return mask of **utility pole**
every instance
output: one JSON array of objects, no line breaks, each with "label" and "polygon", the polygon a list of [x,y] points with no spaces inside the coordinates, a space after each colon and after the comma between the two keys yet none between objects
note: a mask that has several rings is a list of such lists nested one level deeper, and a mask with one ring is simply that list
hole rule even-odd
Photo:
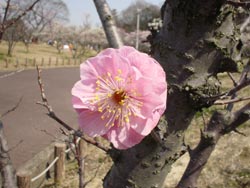
[{"label": "utility pole", "polygon": [[138,49],[139,47],[139,37],[140,23],[140,11],[142,10],[138,9],[137,10],[137,17],[136,32],[136,44],[135,48]]}]

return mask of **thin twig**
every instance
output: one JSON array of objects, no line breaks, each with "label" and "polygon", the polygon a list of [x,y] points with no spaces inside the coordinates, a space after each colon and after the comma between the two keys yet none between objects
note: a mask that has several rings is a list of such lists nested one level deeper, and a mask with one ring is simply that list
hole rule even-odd
[{"label": "thin twig", "polygon": [[247,135],[244,133],[243,133],[236,129],[233,130],[233,131],[238,134],[246,137]]},{"label": "thin twig", "polygon": [[226,100],[222,101],[224,100],[219,100],[214,102],[214,105],[221,105],[230,104],[243,101],[250,100],[250,97],[245,97],[247,98],[235,98],[230,100]]},{"label": "thin twig", "polygon": [[85,179],[84,176],[84,172],[85,160],[83,154],[82,152],[81,154],[81,149],[84,149],[79,147],[81,147],[80,143],[81,142],[77,143],[77,138],[79,138],[74,135],[74,138],[73,138],[75,146],[75,153],[76,151],[75,157],[77,161],[78,165],[78,169],[79,183],[79,188],[83,188],[85,187],[84,184]]},{"label": "thin twig", "polygon": [[37,104],[39,104],[45,107],[48,111],[48,116],[56,121],[68,131],[72,133],[72,134],[82,138],[82,139],[88,143],[93,145],[102,150],[105,152],[108,152],[109,150],[109,148],[107,148],[98,142],[92,139],[85,137],[81,131],[76,130],[62,120],[58,117],[57,116],[53,110],[51,105],[50,107],[48,100],[47,100],[43,85],[41,77],[41,71],[37,65],[38,83],[40,90],[42,101],[43,102],[37,102]]},{"label": "thin twig", "polygon": [[236,80],[235,80],[230,72],[227,72],[228,75],[232,81],[235,87],[237,84]]},{"label": "thin twig", "polygon": [[23,97],[21,97],[15,106],[3,113],[0,117],[1,118],[5,116],[11,112],[15,111],[18,107],[21,102]]},{"label": "thin twig", "polygon": [[[16,23],[30,11],[31,11],[38,2],[42,0],[36,0],[19,15],[17,17],[10,20],[6,20],[6,18],[2,24],[2,28],[1,26],[0,31],[3,31],[9,27]],[[8,9],[6,13],[7,15],[8,11]],[[9,4],[9,1],[8,2]]]},{"label": "thin twig", "polygon": [[248,62],[248,63],[244,68],[244,70],[243,70],[240,78],[238,82],[235,86],[235,87],[231,89],[231,90],[227,92],[227,96],[231,96],[233,95],[242,89],[250,85],[250,78],[247,76],[249,76],[250,68],[250,62]]},{"label": "thin twig", "polygon": [[17,145],[15,145],[8,150],[8,152],[10,152],[15,149],[21,144],[23,143],[23,140],[21,140],[17,143],[15,144]]}]

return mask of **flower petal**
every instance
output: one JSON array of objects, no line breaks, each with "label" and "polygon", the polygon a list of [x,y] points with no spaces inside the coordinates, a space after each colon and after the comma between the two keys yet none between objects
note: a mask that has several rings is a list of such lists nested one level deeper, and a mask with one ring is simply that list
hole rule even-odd
[{"label": "flower petal", "polygon": [[132,129],[128,126],[127,125],[125,126],[113,128],[106,134],[106,138],[111,142],[112,142],[113,146],[118,149],[127,149],[131,147],[132,147],[140,142],[144,137],[144,136],[139,134]]},{"label": "flower petal", "polygon": [[91,83],[89,84],[84,84],[83,81],[77,81],[71,91],[73,97],[72,98],[72,103],[74,108],[88,108],[92,110],[93,109],[93,105],[90,103],[91,99],[93,99],[95,95],[94,89]]},{"label": "flower petal", "polygon": [[108,119],[103,120],[102,118],[101,120],[102,113],[96,111],[84,110],[79,114],[79,116],[78,121],[81,129],[82,129],[84,133],[91,137],[101,136],[105,134],[109,131],[109,127],[105,126],[108,121]]},{"label": "flower petal", "polygon": [[[88,59],[85,63],[81,64],[81,79],[86,80],[84,79],[96,78],[99,76],[107,75],[107,73],[109,73],[113,76],[115,76],[119,74],[124,78],[126,78],[129,71],[130,71],[131,67],[129,61],[125,58],[116,52],[118,51],[116,50],[108,49],[107,52],[102,52],[102,56],[99,54],[98,56]],[[117,70],[122,70],[120,71]]]},{"label": "flower petal", "polygon": [[158,113],[160,112],[156,110],[153,114],[152,118],[143,119],[138,117],[133,116],[129,119],[134,123],[131,123],[131,128],[136,132],[141,135],[146,136],[155,128],[158,123],[162,113]]},{"label": "flower petal", "polygon": [[165,110],[166,106],[166,98],[167,86],[165,82],[159,83],[157,84],[159,85],[154,85],[154,83],[152,83],[152,80],[141,77],[141,78],[135,81],[130,85],[128,90],[136,90],[138,94],[137,95],[132,93],[129,95],[133,96],[134,100],[142,103],[141,112],[142,117],[149,118],[151,118],[153,112],[157,109],[162,109],[162,114]]},{"label": "flower petal", "polygon": [[131,53],[137,50],[134,50],[136,49],[130,46],[124,46],[118,49],[119,52],[118,53],[122,56],[127,58],[129,55]]}]

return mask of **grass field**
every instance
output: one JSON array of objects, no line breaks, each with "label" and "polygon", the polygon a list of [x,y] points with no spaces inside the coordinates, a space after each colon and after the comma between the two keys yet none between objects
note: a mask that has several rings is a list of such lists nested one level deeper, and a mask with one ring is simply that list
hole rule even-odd
[{"label": "grass field", "polygon": [[67,66],[73,66],[77,65],[85,59],[96,54],[96,52],[88,50],[85,55],[80,58],[73,58],[72,55],[71,51],[67,50],[62,50],[62,52],[58,53],[57,49],[54,47],[45,43],[33,44],[32,42],[29,47],[28,53],[24,44],[20,42],[16,44],[12,54],[12,56],[7,56],[7,48],[8,50],[7,44],[4,40],[0,44],[0,71],[11,70],[21,68],[34,68],[36,64],[37,65],[44,67]]}]

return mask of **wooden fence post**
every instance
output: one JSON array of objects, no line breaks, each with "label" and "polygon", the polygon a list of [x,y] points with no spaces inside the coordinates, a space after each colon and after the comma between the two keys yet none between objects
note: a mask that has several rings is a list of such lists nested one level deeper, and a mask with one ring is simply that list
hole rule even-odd
[{"label": "wooden fence post", "polygon": [[71,63],[71,59],[69,57],[68,61],[68,65],[72,64]]},{"label": "wooden fence post", "polygon": [[44,58],[42,56],[41,65],[42,67],[44,64]]},{"label": "wooden fence post", "polygon": [[56,143],[55,146],[55,157],[58,157],[58,160],[55,165],[55,176],[54,178],[56,183],[59,184],[61,183],[65,175],[65,155],[66,145],[63,143]]},{"label": "wooden fence post", "polygon": [[56,64],[54,65],[58,66],[58,57],[56,57]]},{"label": "wooden fence post", "polygon": [[17,68],[19,65],[19,61],[20,60],[16,59],[16,63],[15,67]]},{"label": "wooden fence post", "polygon": [[51,57],[49,57],[49,64],[48,64],[50,67],[51,63]]},{"label": "wooden fence post", "polygon": [[5,64],[6,62],[5,67],[8,68],[8,59],[5,59]]},{"label": "wooden fence post", "polygon": [[17,175],[17,184],[18,188],[30,188],[31,186],[31,175],[27,172],[19,172]]},{"label": "wooden fence post", "polygon": [[25,59],[25,67],[27,67],[28,63],[28,59],[26,57]]},{"label": "wooden fence post", "polygon": [[33,65],[35,68],[36,64],[36,58],[34,58],[33,61]]}]

